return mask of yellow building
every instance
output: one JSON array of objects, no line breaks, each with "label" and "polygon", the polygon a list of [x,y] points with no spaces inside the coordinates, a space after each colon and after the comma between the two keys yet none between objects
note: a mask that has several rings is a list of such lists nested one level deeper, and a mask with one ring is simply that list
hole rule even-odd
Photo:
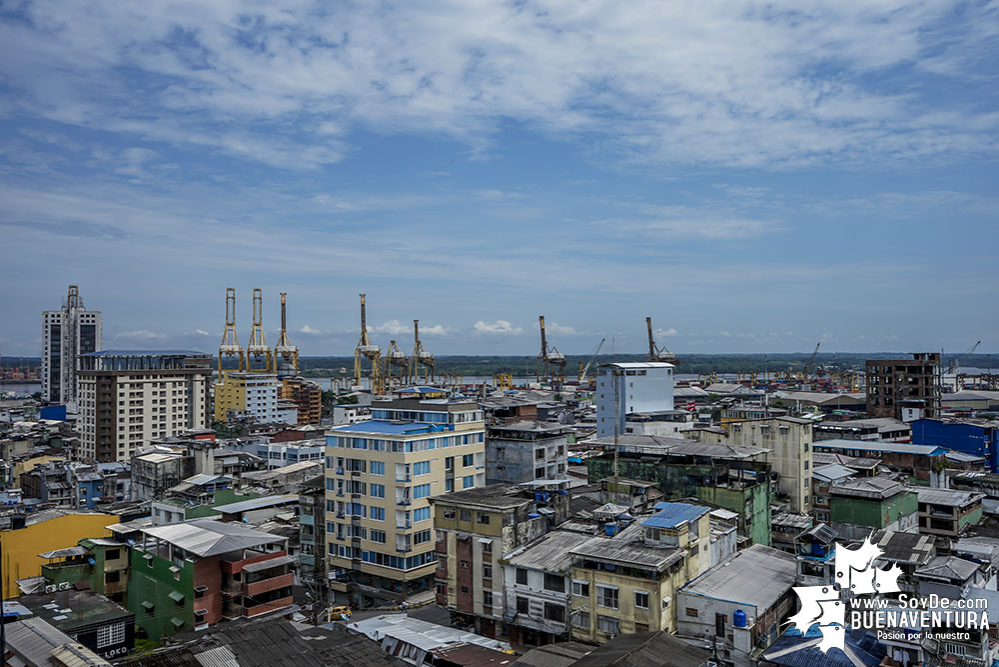
[{"label": "yellow building", "polygon": [[261,422],[273,422],[278,420],[278,391],[279,383],[276,375],[256,372],[231,372],[225,372],[223,381],[215,384],[214,393],[214,421],[222,422],[239,417],[252,417]]},{"label": "yellow building", "polygon": [[40,455],[32,458],[17,462],[13,465],[11,473],[11,479],[15,480],[15,484],[19,483],[21,475],[32,470],[39,465],[44,467],[53,462],[63,462],[67,459],[63,456]]},{"label": "yellow building", "polygon": [[632,524],[615,536],[594,538],[572,549],[573,564],[571,575],[572,639],[601,644],[617,635],[657,631],[675,632],[676,624],[675,602],[677,591],[687,583],[709,569],[711,554],[709,508],[681,503],[660,503],[656,514],[638,524]]},{"label": "yellow building", "polygon": [[47,561],[37,555],[59,549],[77,546],[80,540],[87,538],[105,537],[105,527],[120,522],[117,515],[94,512],[74,511],[53,509],[27,515],[21,528],[16,520],[12,529],[0,532],[0,539],[2,543],[3,567],[2,593],[5,598],[19,596],[19,590],[15,580],[41,575],[41,568]]},{"label": "yellow building", "polygon": [[475,401],[455,402],[444,400],[398,400],[373,403],[371,420],[333,428],[327,435],[326,462],[326,490],[327,554],[334,590],[351,594],[351,600],[362,607],[399,601],[415,594],[432,590],[436,557],[430,497],[485,485],[484,416]]}]

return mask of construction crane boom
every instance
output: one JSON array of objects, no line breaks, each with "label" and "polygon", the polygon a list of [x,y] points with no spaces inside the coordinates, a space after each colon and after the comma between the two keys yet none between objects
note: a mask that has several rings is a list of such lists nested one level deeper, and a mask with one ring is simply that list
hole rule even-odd
[{"label": "construction crane boom", "polygon": [[366,324],[366,294],[360,294],[361,331],[359,341],[354,353],[354,370],[355,384],[360,387],[362,375],[362,359],[367,358],[371,363],[371,389],[373,394],[381,394],[383,390],[381,370],[381,350],[379,346],[372,344],[368,336]]},{"label": "construction crane boom", "polygon": [[647,330],[649,350],[646,361],[660,362],[664,362],[673,364],[677,364],[679,360],[664,346],[657,346],[655,342],[651,317],[646,317]]},{"label": "construction crane boom", "polygon": [[279,356],[286,362],[292,365],[297,376],[299,372],[299,352],[297,347],[291,344],[287,331],[286,308],[286,293],[281,292],[281,330],[278,342],[274,349],[275,356]]},{"label": "construction crane boom", "polygon": [[565,370],[566,360],[564,355],[553,346],[549,346],[547,341],[544,316],[540,315],[539,321],[541,340],[541,350],[537,362],[537,379],[539,383],[546,380],[552,382],[565,383]]},{"label": "construction crane boom", "polygon": [[585,383],[587,378],[588,373],[593,363],[599,354],[606,339],[602,338],[595,351],[586,364],[579,373],[579,383]]}]

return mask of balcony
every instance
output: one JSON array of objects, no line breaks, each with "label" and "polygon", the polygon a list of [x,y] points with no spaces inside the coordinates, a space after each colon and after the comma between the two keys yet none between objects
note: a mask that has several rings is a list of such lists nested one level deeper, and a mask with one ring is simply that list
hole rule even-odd
[{"label": "balcony", "polygon": [[404,522],[396,522],[396,530],[407,530],[412,528],[412,521],[406,521]]},{"label": "balcony", "polygon": [[398,483],[407,483],[412,481],[412,478],[411,474],[407,473],[402,474],[396,473],[395,480]]},{"label": "balcony", "polygon": [[396,505],[401,506],[408,506],[412,504],[412,500],[407,497],[402,498],[396,498]]}]

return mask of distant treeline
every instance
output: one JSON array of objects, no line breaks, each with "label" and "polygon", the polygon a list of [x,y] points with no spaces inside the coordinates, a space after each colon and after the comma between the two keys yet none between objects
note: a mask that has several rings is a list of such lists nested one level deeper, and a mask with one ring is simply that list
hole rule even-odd
[{"label": "distant treeline", "polygon": [[[685,374],[757,372],[792,369],[801,370],[811,357],[810,353],[772,354],[679,354],[678,372]],[[489,376],[499,373],[509,373],[516,376],[529,376],[535,373],[536,357],[500,355],[484,356],[449,355],[436,357],[436,373],[441,374],[454,374],[466,376]],[[818,353],[815,363],[827,370],[862,370],[867,359],[889,359],[910,358],[909,354],[894,352],[878,353]],[[349,374],[353,372],[353,356],[307,356],[300,359],[302,375],[320,377],[340,374],[342,368]],[[964,367],[992,368],[992,355],[977,354],[973,355],[944,355],[945,368],[956,357]],[[593,363],[644,361],[644,354],[598,355]],[[1,365],[5,367],[38,366],[41,362],[39,357],[3,357]],[[578,373],[580,363],[586,365],[591,355],[567,355],[566,375],[570,377]],[[223,368],[236,368],[232,359],[226,359]]]}]

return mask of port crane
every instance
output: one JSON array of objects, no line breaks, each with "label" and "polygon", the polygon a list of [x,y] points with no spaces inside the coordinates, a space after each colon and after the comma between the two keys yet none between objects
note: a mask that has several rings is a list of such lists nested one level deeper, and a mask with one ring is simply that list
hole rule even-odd
[{"label": "port crane", "polygon": [[602,338],[593,354],[584,367],[580,361],[580,368],[578,378],[579,384],[586,384],[588,373],[593,363],[599,354],[606,339]]},{"label": "port crane", "polygon": [[676,365],[680,361],[664,346],[657,346],[654,336],[651,317],[646,317],[648,341],[648,353],[645,361],[670,363]]},{"label": "port crane", "polygon": [[564,355],[553,346],[549,346],[547,341],[544,316],[542,314],[539,318],[541,342],[541,349],[537,361],[536,373],[538,382],[548,381],[554,383],[564,384],[566,360]]},{"label": "port crane", "polygon": [[414,320],[414,347],[413,352],[408,361],[407,376],[407,381],[415,384],[421,382],[420,377],[420,366],[424,369],[422,382],[430,385],[434,380],[435,359],[424,347],[420,339],[419,334],[418,320]]},{"label": "port crane", "polygon": [[371,342],[368,336],[366,324],[366,294],[360,294],[361,329],[360,338],[354,352],[354,375],[355,385],[360,387],[362,379],[362,360],[367,358],[370,362],[370,377],[372,393],[378,395],[382,394],[381,353],[381,348]]},{"label": "port crane", "polygon": [[262,325],[262,292],[261,288],[254,288],[253,293],[253,301],[252,326],[248,344],[246,350],[246,370],[255,372],[270,373],[275,372],[274,365],[274,356],[266,342]]},{"label": "port crane", "polygon": [[218,370],[219,382],[223,379],[222,365],[224,357],[237,357],[237,370],[244,371],[246,362],[244,352],[239,343],[235,327],[235,288],[226,288],[226,322],[218,354]]},{"label": "port crane", "polygon": [[[946,373],[949,374],[960,368],[960,357],[956,357],[950,360]],[[980,339],[961,356],[967,357],[973,354],[977,350],[981,343]]]},{"label": "port crane", "polygon": [[274,349],[275,361],[278,356],[285,362],[293,366],[296,377],[299,373],[299,352],[297,346],[292,345],[287,333],[286,312],[286,292],[280,292],[281,306],[281,329],[278,342]]}]

